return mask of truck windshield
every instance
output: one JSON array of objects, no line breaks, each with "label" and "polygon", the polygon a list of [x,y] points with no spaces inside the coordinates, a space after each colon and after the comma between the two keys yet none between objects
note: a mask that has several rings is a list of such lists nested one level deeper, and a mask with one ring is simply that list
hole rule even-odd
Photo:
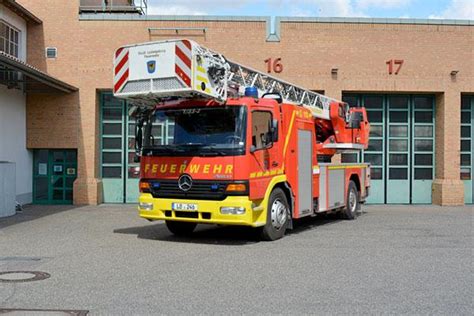
[{"label": "truck windshield", "polygon": [[153,116],[151,129],[144,128],[146,132],[145,139],[144,154],[148,154],[164,156],[216,156],[239,155],[245,153],[246,126],[247,116],[245,106],[230,106],[228,107],[212,107],[177,109],[168,109],[156,111]]}]

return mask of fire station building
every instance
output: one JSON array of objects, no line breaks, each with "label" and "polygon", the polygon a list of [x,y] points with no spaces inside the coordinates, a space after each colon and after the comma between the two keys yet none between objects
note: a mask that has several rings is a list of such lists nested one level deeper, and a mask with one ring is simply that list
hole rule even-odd
[{"label": "fire station building", "polygon": [[[114,50],[123,45],[176,38],[188,38],[223,54],[230,59],[279,77],[285,80],[345,101],[352,106],[363,106],[367,108],[371,129],[369,148],[362,153],[347,153],[337,157],[343,162],[370,162],[372,174],[370,203],[462,205],[474,201],[474,136],[474,21],[461,20],[382,19],[360,18],[296,18],[278,17],[272,21],[270,17],[156,16],[146,15],[146,1],[112,0],[42,0],[0,0],[0,6],[15,3],[20,4],[36,22],[28,20],[23,28],[14,25],[0,14],[0,23],[20,33],[19,38],[25,40],[25,63],[49,79],[39,78],[49,88],[41,93],[29,91],[21,84],[22,76],[6,75],[22,69],[13,68],[8,71],[2,56],[11,56],[9,46],[2,46],[3,36],[0,26],[0,105],[0,140],[11,137],[23,146],[17,156],[8,157],[11,162],[17,159],[17,180],[27,186],[17,195],[29,191],[33,203],[65,203],[84,204],[137,202],[139,166],[133,162],[134,134],[134,120],[128,117],[128,104],[112,96],[112,69]],[[4,135],[4,96],[14,92],[20,101],[24,98],[24,139]],[[163,124],[156,139],[164,143],[173,135],[173,125]],[[9,151],[10,145],[2,141],[0,153]]]}]

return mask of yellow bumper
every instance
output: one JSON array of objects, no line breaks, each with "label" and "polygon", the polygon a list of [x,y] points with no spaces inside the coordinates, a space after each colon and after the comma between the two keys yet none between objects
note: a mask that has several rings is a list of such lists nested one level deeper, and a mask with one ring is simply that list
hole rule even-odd
[{"label": "yellow bumper", "polygon": [[[162,199],[154,198],[150,193],[145,193],[140,195],[138,208],[140,217],[151,220],[169,220],[210,224],[239,225],[258,227],[265,225],[266,213],[262,207],[255,207],[255,204],[245,196],[230,196],[221,201],[203,200],[169,199]],[[172,210],[172,203],[189,203],[197,205],[198,211],[184,211],[178,212]],[[245,213],[240,215],[228,214],[221,214],[220,207],[245,207]],[[153,208],[149,211],[139,205],[152,204]]]}]

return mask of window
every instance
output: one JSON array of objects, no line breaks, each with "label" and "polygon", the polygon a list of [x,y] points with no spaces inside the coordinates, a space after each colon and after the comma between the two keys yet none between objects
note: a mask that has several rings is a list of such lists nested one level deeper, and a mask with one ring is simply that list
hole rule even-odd
[{"label": "window", "polygon": [[262,111],[254,111],[252,114],[252,144],[257,150],[268,147],[271,143],[271,137],[272,115],[270,112]]},{"label": "window", "polygon": [[46,50],[46,57],[49,58],[56,58],[57,56],[57,48],[53,47],[47,47]]},{"label": "window", "polygon": [[18,58],[19,56],[19,47],[20,33],[19,31],[3,21],[0,20],[0,50],[8,54]]}]

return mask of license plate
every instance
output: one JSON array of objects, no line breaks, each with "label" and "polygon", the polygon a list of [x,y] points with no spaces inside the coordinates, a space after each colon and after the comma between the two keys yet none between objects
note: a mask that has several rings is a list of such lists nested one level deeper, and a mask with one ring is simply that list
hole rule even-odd
[{"label": "license plate", "polygon": [[198,209],[198,208],[197,204],[183,203],[172,203],[172,210],[185,211],[197,211]]}]

